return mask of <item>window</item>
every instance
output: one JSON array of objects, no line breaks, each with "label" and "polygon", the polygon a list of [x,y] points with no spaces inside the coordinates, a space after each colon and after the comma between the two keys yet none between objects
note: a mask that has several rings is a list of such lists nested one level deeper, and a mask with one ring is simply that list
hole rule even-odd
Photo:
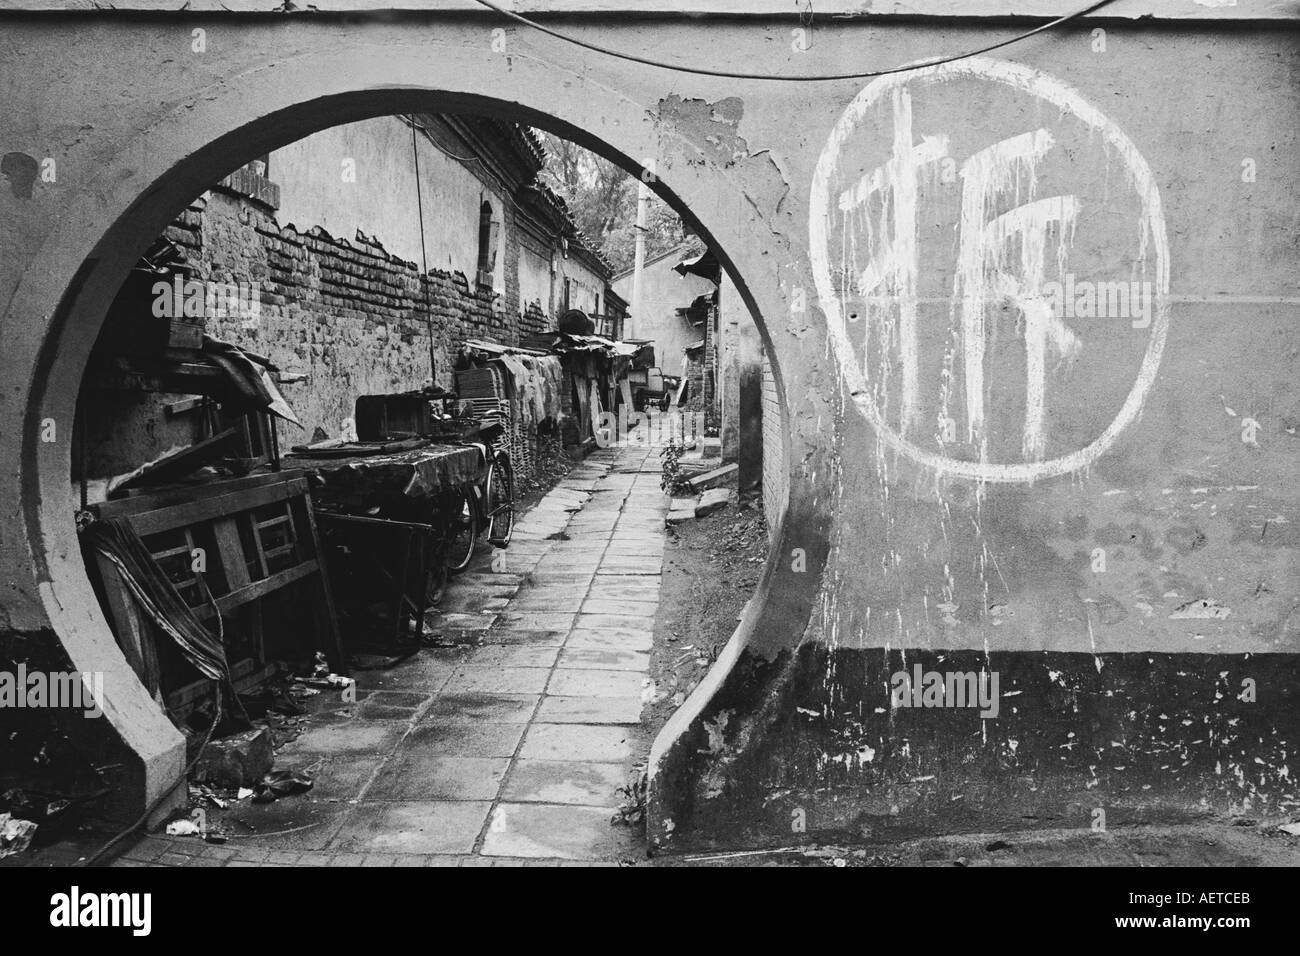
[{"label": "window", "polygon": [[496,263],[499,227],[499,221],[495,216],[491,202],[484,199],[480,208],[479,223],[477,280],[480,285],[492,285]]}]

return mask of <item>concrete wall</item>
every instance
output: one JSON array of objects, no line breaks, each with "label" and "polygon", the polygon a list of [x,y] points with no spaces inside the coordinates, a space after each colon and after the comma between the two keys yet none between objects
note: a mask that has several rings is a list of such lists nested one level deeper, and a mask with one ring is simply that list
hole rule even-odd
[{"label": "concrete wall", "polygon": [[569,282],[569,307],[580,309],[589,314],[603,311],[604,303],[605,277],[575,255],[561,256],[556,259],[557,268],[555,294],[556,303],[558,309],[565,280]]},{"label": "concrete wall", "polygon": [[762,347],[758,329],[732,281],[724,275],[720,284],[719,299],[720,318],[719,351],[719,384],[721,413],[720,432],[723,460],[737,463],[739,488],[743,495],[757,488],[762,482],[763,438],[762,407]]},{"label": "concrete wall", "polygon": [[519,245],[518,265],[519,285],[519,298],[521,306],[535,305],[550,316],[554,310],[554,302],[552,254],[548,251],[534,248],[526,241],[521,241]]},{"label": "concrete wall", "polygon": [[[714,283],[695,275],[682,276],[672,268],[685,257],[684,253],[675,251],[647,262],[642,277],[641,315],[631,317],[629,324],[634,330],[634,338],[654,340],[657,360],[666,375],[683,375],[685,368],[684,348],[702,339],[704,333],[676,315],[675,309],[688,307],[697,296],[715,291]],[[616,278],[612,284],[617,293],[632,303],[633,276],[629,273]]]},{"label": "concrete wall", "polygon": [[[660,189],[722,255],[761,326],[781,403],[789,502],[760,590],[715,666],[657,739],[650,763],[650,834],[660,842],[790,842],[792,811],[801,810],[809,838],[1016,825],[1090,826],[1099,807],[1113,819],[1274,810],[1299,797],[1290,760],[1300,742],[1300,538],[1296,306],[1300,293],[1293,227],[1300,218],[1295,32],[1267,22],[1085,20],[955,67],[911,71],[900,79],[791,84],[681,76],[579,53],[550,39],[506,27],[507,54],[492,55],[486,15],[339,24],[321,17],[121,19],[103,12],[55,31],[45,19],[11,19],[0,41],[0,71],[12,105],[0,119],[2,150],[57,163],[58,181],[29,181],[16,160],[0,204],[0,351],[7,364],[0,419],[23,427],[0,431],[0,553],[7,629],[57,636],[75,665],[114,672],[110,720],[157,788],[175,751],[117,657],[75,556],[68,450],[45,426],[65,422],[108,287],[205,181],[327,123],[426,104],[489,107],[515,117],[553,117],[555,128],[632,166],[653,157]],[[830,18],[817,27],[813,58],[792,48],[790,19],[579,17],[574,27],[613,47],[665,49],[688,61],[783,73],[908,63],[1005,39],[1006,22]],[[896,702],[890,679],[905,663],[1000,674],[1001,713]],[[1045,285],[1066,272],[1085,282],[1147,281],[1157,293],[1150,324],[1048,313]],[[200,22],[221,42],[199,61],[175,51]],[[845,275],[867,276],[880,312],[838,291]],[[916,222],[914,246],[888,226]],[[887,217],[873,182],[889,186]],[[75,80],[53,73],[75,60]]]}]

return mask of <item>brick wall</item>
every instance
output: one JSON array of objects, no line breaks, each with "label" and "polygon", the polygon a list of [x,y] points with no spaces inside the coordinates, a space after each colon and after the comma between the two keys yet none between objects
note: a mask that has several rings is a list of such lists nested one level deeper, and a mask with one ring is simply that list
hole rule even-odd
[{"label": "brick wall", "polygon": [[[301,234],[293,226],[280,226],[268,207],[217,189],[194,203],[165,232],[183,250],[194,280],[256,284],[261,303],[259,316],[209,316],[204,319],[207,333],[269,357],[284,372],[302,373],[305,380],[281,388],[304,427],[280,422],[282,449],[309,441],[317,428],[337,438],[344,419],[353,417],[357,395],[401,391],[421,387],[429,377],[431,323],[437,384],[454,387],[452,363],[466,338],[516,345],[521,334],[543,331],[551,322],[535,303],[521,316],[487,287],[473,287],[463,274],[434,271],[422,279],[418,266],[388,254],[379,243],[360,236],[350,241],[316,228]],[[149,396],[145,402],[124,394],[112,418],[97,417],[88,435],[92,462],[103,464],[94,477],[124,471],[128,463],[116,449],[130,447],[130,468],[196,436],[160,427],[163,396]],[[507,291],[517,295],[517,270],[507,269]]]},{"label": "brick wall", "polygon": [[493,293],[487,287],[473,288],[463,275],[434,271],[422,280],[417,265],[388,255],[377,242],[332,237],[318,227],[302,234],[290,226],[281,227],[263,207],[221,192],[212,192],[196,216],[193,210],[167,232],[183,249],[196,279],[219,281],[253,281],[260,286],[261,314],[254,320],[236,316],[207,319],[209,333],[266,355],[283,370],[306,374],[305,381],[285,388],[286,396],[305,427],[282,426],[286,446],[307,440],[318,426],[332,437],[339,434],[343,419],[352,417],[357,395],[415,389],[428,380],[430,324],[437,383],[452,388],[452,363],[461,344],[470,337],[514,345],[518,340],[520,321],[507,310],[494,310]]}]

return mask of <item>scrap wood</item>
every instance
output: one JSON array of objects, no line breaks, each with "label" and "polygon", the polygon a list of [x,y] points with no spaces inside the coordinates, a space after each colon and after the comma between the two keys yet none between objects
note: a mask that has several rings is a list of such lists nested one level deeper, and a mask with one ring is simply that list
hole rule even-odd
[{"label": "scrap wood", "polygon": [[177,480],[224,456],[237,434],[237,429],[231,427],[211,437],[187,446],[174,448],[129,473],[110,480],[106,494],[109,499],[121,498],[130,489]]}]

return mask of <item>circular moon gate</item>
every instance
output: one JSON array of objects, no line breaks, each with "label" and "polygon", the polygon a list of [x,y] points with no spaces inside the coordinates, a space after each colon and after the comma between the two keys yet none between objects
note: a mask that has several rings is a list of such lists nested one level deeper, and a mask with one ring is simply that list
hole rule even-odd
[{"label": "circular moon gate", "polygon": [[[824,146],[813,176],[810,198],[810,256],[816,288],[843,380],[859,410],[885,445],[914,462],[944,476],[987,482],[1027,482],[1064,475],[1086,466],[1103,454],[1139,413],[1158,370],[1168,331],[1168,242],[1159,193],[1149,166],[1129,139],[1113,123],[1066,84],[1035,70],[1016,64],[984,58],[970,59],[879,78],[863,89],[843,113]],[[955,459],[920,447],[892,428],[869,393],[867,377],[850,340],[842,303],[837,293],[830,258],[830,223],[834,202],[831,190],[844,146],[866,114],[885,97],[920,86],[945,82],[964,77],[997,84],[1040,99],[1092,129],[1107,149],[1122,158],[1128,182],[1140,202],[1143,245],[1149,242],[1155,265],[1154,307],[1147,345],[1134,382],[1116,416],[1094,441],[1068,454],[1044,460],[1007,463]]]}]

